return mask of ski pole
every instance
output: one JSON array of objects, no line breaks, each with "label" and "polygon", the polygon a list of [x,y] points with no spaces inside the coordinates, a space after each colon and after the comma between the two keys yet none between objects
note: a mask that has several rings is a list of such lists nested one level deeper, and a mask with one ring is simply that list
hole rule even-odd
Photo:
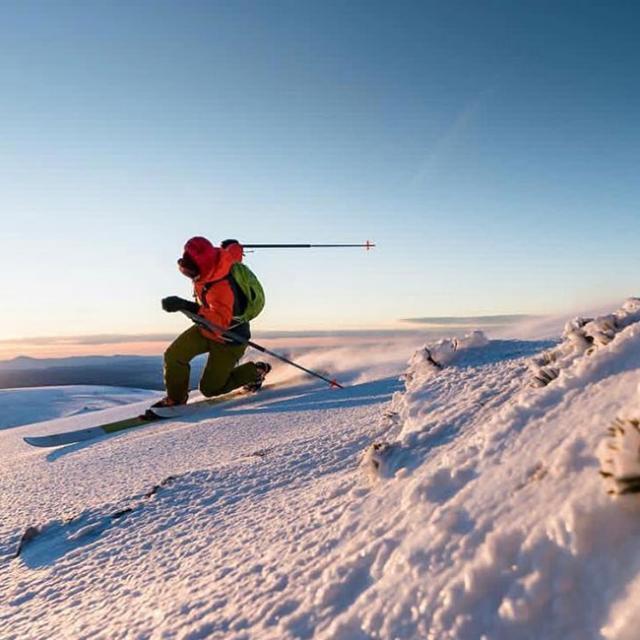
[{"label": "ski pole", "polygon": [[375,247],[376,244],[368,240],[364,243],[352,244],[346,244],[342,243],[334,244],[290,243],[257,244],[253,243],[245,244],[235,240],[227,239],[220,244],[223,249],[233,243],[237,243],[241,245],[243,249],[285,248],[333,248],[356,247],[364,247],[367,251]]},{"label": "ski pole", "polygon": [[273,352],[254,342],[236,334],[230,330],[226,330],[203,317],[186,309],[181,312],[195,323],[215,333],[220,333],[224,336],[228,337],[239,343],[246,344],[261,352],[269,355],[301,370],[310,375],[318,378],[330,384],[331,388],[345,388],[339,383],[334,379],[332,380],[318,373],[292,361],[283,356]]},{"label": "ski pole", "polygon": [[360,244],[248,244],[240,243],[243,248],[255,249],[258,248],[332,248],[341,247],[339,248],[348,247],[365,247],[367,251],[375,247],[375,243],[368,241],[366,243]]}]

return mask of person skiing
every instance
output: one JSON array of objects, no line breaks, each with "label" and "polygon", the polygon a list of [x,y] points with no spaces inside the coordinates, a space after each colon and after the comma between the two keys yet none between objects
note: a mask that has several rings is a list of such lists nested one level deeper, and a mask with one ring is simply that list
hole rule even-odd
[{"label": "person skiing", "polygon": [[195,302],[176,296],[170,296],[162,299],[162,309],[170,313],[187,310],[200,315],[216,326],[233,331],[234,339],[219,333],[194,325],[178,336],[164,353],[164,379],[167,396],[152,406],[163,407],[185,404],[188,399],[191,360],[198,355],[208,353],[208,360],[200,380],[199,388],[203,395],[209,397],[224,394],[242,386],[249,391],[259,391],[272,366],[266,362],[248,362],[237,366],[247,347],[246,342],[238,342],[235,338],[250,340],[249,322],[240,320],[234,325],[234,319],[242,316],[248,303],[246,296],[231,274],[233,265],[242,261],[243,248],[236,240],[226,240],[217,248],[205,237],[192,237],[185,245],[182,257],[177,261],[180,272],[193,281]]}]

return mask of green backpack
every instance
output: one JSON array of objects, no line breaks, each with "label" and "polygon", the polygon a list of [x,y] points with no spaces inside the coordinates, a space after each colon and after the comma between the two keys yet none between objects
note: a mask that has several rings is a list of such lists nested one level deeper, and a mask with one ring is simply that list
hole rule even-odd
[{"label": "green backpack", "polygon": [[239,262],[234,263],[229,273],[232,287],[235,283],[246,299],[246,304],[243,311],[240,315],[234,316],[234,320],[242,323],[251,321],[260,314],[264,307],[265,303],[265,296],[263,288],[255,274],[244,263]]},{"label": "green backpack", "polygon": [[238,262],[233,264],[228,274],[222,278],[205,283],[200,297],[206,307],[206,295],[211,287],[221,281],[228,281],[233,291],[235,300],[234,305],[234,314],[233,318],[236,324],[248,322],[258,316],[264,307],[265,303],[265,296],[263,288],[254,273],[243,263]]}]

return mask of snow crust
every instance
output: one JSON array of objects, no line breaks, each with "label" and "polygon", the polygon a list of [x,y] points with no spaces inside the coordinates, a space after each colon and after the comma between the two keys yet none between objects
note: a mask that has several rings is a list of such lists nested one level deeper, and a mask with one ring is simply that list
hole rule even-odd
[{"label": "snow crust", "polygon": [[[382,373],[373,379],[365,370],[369,348],[351,352],[341,366],[355,384],[340,392],[290,379],[282,386],[172,422],[157,423],[95,441],[44,451],[28,448],[19,437],[77,425],[98,414],[1,431],[2,450],[0,546],[0,638],[65,638],[398,639],[637,639],[640,586],[640,504],[637,494],[609,495],[599,472],[606,458],[616,475],[608,428],[617,421],[640,419],[640,325],[631,301],[613,325],[597,319],[586,345],[565,335],[557,341],[488,340],[480,333],[426,345],[405,356],[404,374],[389,357],[374,353],[372,359]],[[559,372],[542,387],[531,383],[543,352],[562,351],[553,362]],[[314,358],[335,369],[338,362],[319,352]],[[632,458],[622,467],[628,476],[636,472]],[[595,330],[612,332],[608,340],[595,338]],[[106,411],[109,416],[127,410],[122,407]]]}]

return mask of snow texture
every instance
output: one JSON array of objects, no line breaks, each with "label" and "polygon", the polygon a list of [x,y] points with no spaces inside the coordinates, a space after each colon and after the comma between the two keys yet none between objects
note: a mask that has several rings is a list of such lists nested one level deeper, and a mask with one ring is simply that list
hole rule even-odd
[{"label": "snow texture", "polygon": [[[342,392],[296,381],[174,421],[154,424],[93,441],[42,452],[23,445],[21,436],[87,425],[96,413],[1,431],[3,457],[0,484],[0,638],[172,638],[384,640],[636,639],[640,615],[636,605],[640,592],[640,503],[636,493],[607,495],[607,488],[636,474],[637,429],[624,427],[640,419],[640,326],[633,300],[612,319],[574,324],[577,334],[592,337],[585,346],[568,330],[561,341],[488,340],[481,334],[426,345],[413,353],[404,372],[389,355],[372,354],[382,374],[372,379],[365,366],[370,349],[345,348],[345,362],[319,351],[306,364],[322,361],[353,384]],[[532,360],[558,348],[563,353],[553,361],[559,373],[543,386],[532,386]],[[109,408],[103,414],[113,418],[136,407]]]}]

